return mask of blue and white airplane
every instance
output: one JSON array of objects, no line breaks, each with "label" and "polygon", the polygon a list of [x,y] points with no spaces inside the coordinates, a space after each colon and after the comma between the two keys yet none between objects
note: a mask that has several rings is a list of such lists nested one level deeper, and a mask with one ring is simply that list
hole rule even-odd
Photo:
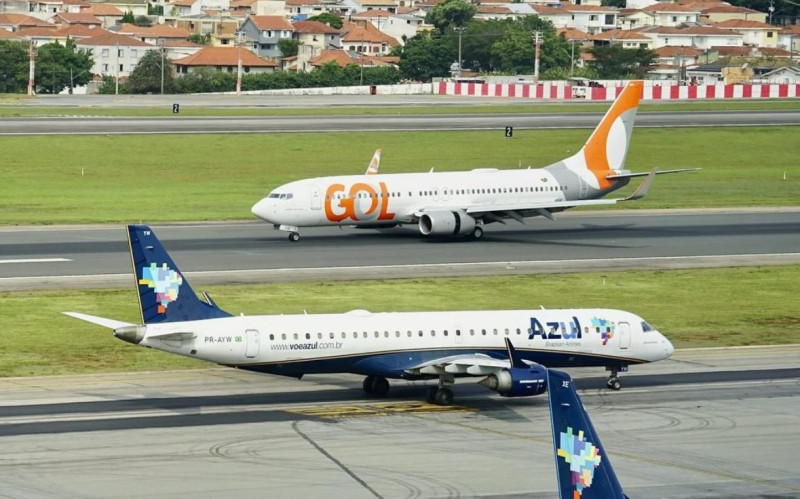
[{"label": "blue and white airplane", "polygon": [[445,406],[453,401],[452,385],[456,377],[477,376],[485,378],[481,383],[508,397],[535,395],[544,392],[544,383],[532,383],[529,378],[510,368],[504,340],[513,340],[521,357],[530,367],[601,366],[612,372],[607,386],[618,391],[622,384],[616,374],[631,365],[667,359],[674,351],[670,342],[641,317],[623,310],[589,309],[372,313],[361,309],[339,314],[234,316],[219,308],[205,292],[201,301],[149,226],[129,225],[127,233],[141,313],[141,325],[73,312],[65,314],[114,330],[114,336],[131,343],[241,369],[300,378],[305,374],[330,373],[353,373],[365,376],[363,387],[366,392],[383,396],[389,391],[389,379],[439,379],[438,387],[431,387],[427,399]]}]

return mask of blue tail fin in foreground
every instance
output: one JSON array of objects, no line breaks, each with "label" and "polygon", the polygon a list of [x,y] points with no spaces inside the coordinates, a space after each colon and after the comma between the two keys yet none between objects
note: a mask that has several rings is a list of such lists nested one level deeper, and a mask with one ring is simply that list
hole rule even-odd
[{"label": "blue tail fin in foreground", "polygon": [[573,384],[571,377],[567,373],[548,369],[548,388],[559,494],[560,499],[626,498],[616,476],[606,453]]},{"label": "blue tail fin in foreground", "polygon": [[154,233],[149,227],[141,225],[128,225],[127,232],[129,245],[142,316],[143,323],[177,322],[226,317],[232,315],[217,307],[213,302],[207,303],[200,300],[194,292]]}]

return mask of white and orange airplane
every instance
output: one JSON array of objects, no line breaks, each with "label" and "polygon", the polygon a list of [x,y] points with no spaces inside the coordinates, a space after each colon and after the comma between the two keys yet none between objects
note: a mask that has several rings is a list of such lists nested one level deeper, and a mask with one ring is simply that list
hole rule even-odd
[{"label": "white and orange airplane", "polygon": [[[469,236],[480,240],[485,224],[512,219],[523,223],[526,217],[543,216],[553,220],[553,213],[575,207],[612,204],[639,199],[645,195],[655,175],[694,170],[694,168],[636,173],[623,169],[643,85],[642,81],[633,81],[625,87],[585,144],[575,155],[545,167],[508,170],[483,168],[470,171],[391,174],[370,174],[324,177],[301,180],[280,186],[252,207],[252,214],[288,233],[291,241],[300,240],[299,227],[352,226],[363,228],[383,228],[406,224],[418,224],[421,234],[427,236]],[[627,185],[632,177],[647,176],[634,194],[624,198],[600,199],[609,193]]]}]

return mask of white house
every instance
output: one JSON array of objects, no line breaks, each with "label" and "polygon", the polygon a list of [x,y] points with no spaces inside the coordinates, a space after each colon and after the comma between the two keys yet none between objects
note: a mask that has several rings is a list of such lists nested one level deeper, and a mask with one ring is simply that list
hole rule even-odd
[{"label": "white house", "polygon": [[591,5],[577,5],[565,3],[562,8],[571,14],[571,26],[580,30],[594,35],[609,30],[616,29],[618,12],[616,9]]},{"label": "white house", "polygon": [[91,72],[95,74],[125,77],[129,76],[146,52],[159,49],[134,38],[113,33],[107,32],[105,34],[76,41],[76,47],[83,49],[91,49],[94,62]]},{"label": "white house", "polygon": [[778,35],[780,28],[761,22],[752,20],[730,19],[719,23],[714,26],[720,29],[733,31],[742,34],[744,44],[752,46],[778,48]]},{"label": "white house", "polygon": [[396,39],[403,45],[406,39],[414,37],[417,33],[419,27],[423,24],[424,19],[412,16],[394,14],[384,10],[373,9],[352,15],[350,19],[362,19],[367,21],[374,25],[380,31]]},{"label": "white house", "polygon": [[700,11],[694,8],[679,4],[667,3],[659,3],[642,8],[642,12],[649,16],[651,20],[650,24],[657,26],[677,26],[687,23],[696,23],[699,21]]},{"label": "white house", "polygon": [[800,51],[800,25],[791,25],[783,28],[778,34],[778,47],[794,52]]}]

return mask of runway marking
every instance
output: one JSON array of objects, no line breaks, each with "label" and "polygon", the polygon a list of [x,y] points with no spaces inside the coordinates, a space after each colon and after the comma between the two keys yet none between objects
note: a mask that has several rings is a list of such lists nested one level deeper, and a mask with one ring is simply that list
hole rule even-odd
[{"label": "runway marking", "polygon": [[449,406],[442,406],[420,402],[388,402],[363,405],[349,405],[325,407],[316,407],[292,409],[288,409],[287,412],[308,416],[331,419],[335,418],[356,417],[383,416],[399,414],[419,414],[453,412],[476,412],[476,409],[453,405]]},{"label": "runway marking", "polygon": [[39,259],[14,259],[0,260],[0,264],[28,263],[47,263],[66,262],[70,262],[74,260],[63,258],[41,258]]}]

